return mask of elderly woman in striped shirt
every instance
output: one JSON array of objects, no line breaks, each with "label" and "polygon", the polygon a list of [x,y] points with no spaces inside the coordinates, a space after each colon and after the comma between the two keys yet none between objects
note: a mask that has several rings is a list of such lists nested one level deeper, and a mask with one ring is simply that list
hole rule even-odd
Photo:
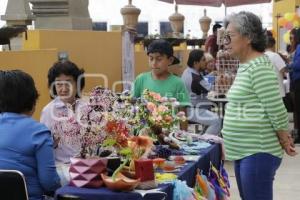
[{"label": "elderly woman in striped shirt", "polygon": [[234,161],[235,174],[241,198],[244,200],[272,200],[273,192],[273,181],[276,171],[280,165],[283,155],[283,150],[290,156],[296,155],[294,145],[288,133],[288,116],[280,95],[276,77],[270,60],[263,54],[266,47],[266,35],[259,18],[251,12],[239,12],[241,13],[229,15],[224,22],[226,30],[224,41],[225,48],[231,56],[240,60],[240,64],[235,81],[232,86],[227,95],[229,101],[226,108],[222,132],[224,139],[226,156],[227,160]]}]

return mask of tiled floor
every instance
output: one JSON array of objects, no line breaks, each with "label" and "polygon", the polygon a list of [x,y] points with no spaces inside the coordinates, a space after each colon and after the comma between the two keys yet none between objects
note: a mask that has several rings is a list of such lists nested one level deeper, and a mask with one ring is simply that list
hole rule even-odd
[{"label": "tiled floor", "polygon": [[[286,155],[284,157],[280,167],[276,174],[276,176],[274,182],[274,200],[300,200],[300,146],[298,143],[296,146],[297,151],[299,154],[295,157],[290,157]],[[230,182],[231,186],[230,191],[231,191],[231,195],[230,200],[240,200],[240,199],[235,179],[234,173],[233,166],[232,162],[226,162],[225,167],[229,175]]]}]

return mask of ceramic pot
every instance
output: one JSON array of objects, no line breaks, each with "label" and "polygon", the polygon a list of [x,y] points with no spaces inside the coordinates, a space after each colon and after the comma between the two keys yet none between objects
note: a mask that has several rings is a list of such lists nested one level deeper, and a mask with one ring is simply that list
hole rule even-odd
[{"label": "ceramic pot", "polygon": [[125,176],[121,173],[118,173],[116,177],[115,181],[113,181],[112,177],[106,176],[105,174],[101,174],[102,179],[107,188],[112,189],[110,190],[125,191],[130,191],[137,187],[140,181],[140,179],[132,179]]}]

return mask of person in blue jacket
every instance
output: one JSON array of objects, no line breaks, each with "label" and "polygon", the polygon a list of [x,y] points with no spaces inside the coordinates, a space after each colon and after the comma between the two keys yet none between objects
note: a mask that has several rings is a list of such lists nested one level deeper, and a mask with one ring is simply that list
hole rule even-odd
[{"label": "person in blue jacket", "polygon": [[[296,137],[295,143],[300,143],[300,133],[299,129],[300,123],[300,44],[298,43],[295,50],[292,62],[289,66],[291,82],[291,89],[294,105],[294,130]],[[295,40],[295,38],[298,38],[298,42],[300,38],[300,29],[296,29],[292,32],[291,37],[292,35],[294,36],[290,38],[293,40],[291,42]]]},{"label": "person in blue jacket", "polygon": [[38,93],[35,87],[32,77],[26,73],[19,70],[0,71],[0,156],[0,169],[18,170],[24,174],[30,200],[42,200],[44,194],[48,194],[60,187],[60,179],[56,171],[53,152],[53,141],[49,129],[44,125],[36,121],[31,117],[34,112],[36,101],[38,97]]}]

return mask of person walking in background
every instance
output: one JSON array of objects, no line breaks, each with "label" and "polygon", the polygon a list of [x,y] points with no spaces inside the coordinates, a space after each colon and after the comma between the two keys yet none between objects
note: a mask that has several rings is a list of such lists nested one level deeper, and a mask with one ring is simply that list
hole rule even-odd
[{"label": "person walking in background", "polygon": [[208,127],[204,132],[208,134],[218,135],[220,134],[221,126],[221,120],[218,115],[210,111],[211,103],[207,98],[207,93],[211,90],[212,86],[204,77],[202,73],[205,71],[206,65],[206,61],[204,53],[202,50],[192,50],[189,55],[187,65],[188,66],[184,71],[181,77],[189,93],[192,107],[187,108],[188,119],[195,122],[202,124]]},{"label": "person walking in background", "polygon": [[34,113],[36,102],[38,97],[38,93],[35,87],[32,77],[26,73],[19,70],[5,71],[0,71],[0,133],[1,137],[0,146],[0,169],[17,170],[24,174],[30,200],[43,200],[43,195],[53,193],[56,189],[60,187],[60,179],[56,171],[53,152],[53,141],[49,129],[44,125],[31,118],[32,114]]},{"label": "person walking in background", "polygon": [[300,122],[300,30],[299,28],[297,29],[292,29],[290,36],[291,46],[292,50],[294,50],[292,54],[292,61],[289,65],[288,67],[290,72],[291,84],[290,89],[293,101],[294,117],[294,129],[295,143],[300,143],[300,134],[299,130]]},{"label": "person walking in background", "polygon": [[[70,144],[70,143],[65,142],[62,133],[55,133],[53,130],[54,126],[57,121],[65,121],[65,123],[71,123],[69,119],[73,116],[75,116],[79,113],[81,108],[85,105],[84,101],[79,98],[80,94],[77,92],[81,92],[84,86],[85,82],[83,76],[79,81],[79,77],[83,75],[84,71],[83,69],[79,69],[76,64],[70,61],[66,60],[56,62],[49,70],[48,73],[48,86],[51,92],[51,97],[54,98],[50,103],[43,108],[40,119],[41,123],[43,123],[51,130],[55,140],[54,150],[55,156],[56,161],[64,163],[70,163],[70,158],[78,154],[81,146],[81,144],[75,143]],[[78,85],[81,88],[77,88]]]},{"label": "person walking in background", "polygon": [[285,72],[287,71],[285,62],[284,61],[279,54],[275,52],[275,40],[272,35],[268,35],[267,38],[267,44],[265,53],[268,57],[273,65],[277,76],[280,93],[281,97],[284,98],[285,96],[285,91],[283,81],[285,76]]},{"label": "person walking in background", "polygon": [[205,58],[206,62],[206,65],[205,70],[203,75],[214,75],[215,77],[216,73],[216,60],[211,54],[206,52],[207,53],[204,53]]},{"label": "person walking in background", "polygon": [[290,88],[290,77],[288,72],[287,63],[288,65],[287,60],[282,54],[278,53],[275,52],[275,46],[276,42],[271,32],[268,32],[267,37],[267,48],[265,52],[265,53],[269,58],[274,67],[278,80],[280,92],[281,95],[285,106],[288,112],[293,112],[293,102],[291,98],[290,91],[289,86]]},{"label": "person walking in background", "polygon": [[206,41],[205,42],[205,52],[207,52],[211,54],[215,59],[218,51],[217,39],[217,35],[218,29],[222,27],[220,24],[217,23],[213,25],[213,34],[207,37]]},{"label": "person walking in background", "polygon": [[293,58],[297,47],[300,43],[300,29],[298,28],[293,28],[290,32],[290,42],[289,49],[287,50],[290,55],[290,60],[292,61]]},{"label": "person walking in background", "polygon": [[283,155],[283,149],[289,156],[295,156],[296,154],[293,142],[288,131],[288,116],[280,95],[277,79],[272,64],[268,58],[264,53],[266,46],[266,34],[259,17],[250,12],[240,12],[226,17],[224,23],[226,31],[224,39],[225,49],[231,57],[239,59],[240,63],[235,80],[227,95],[228,101],[225,113],[222,132],[224,139],[226,159],[234,161],[234,166],[236,179],[241,199],[246,200],[273,200],[273,182],[276,171],[280,165]]},{"label": "person walking in background", "polygon": [[215,81],[218,74],[217,73],[216,64],[216,60],[211,54],[206,52],[207,53],[204,53],[205,58],[206,62],[206,65],[203,73],[201,72],[202,75],[204,75],[204,77],[212,87],[211,90],[214,90],[215,85]]}]

